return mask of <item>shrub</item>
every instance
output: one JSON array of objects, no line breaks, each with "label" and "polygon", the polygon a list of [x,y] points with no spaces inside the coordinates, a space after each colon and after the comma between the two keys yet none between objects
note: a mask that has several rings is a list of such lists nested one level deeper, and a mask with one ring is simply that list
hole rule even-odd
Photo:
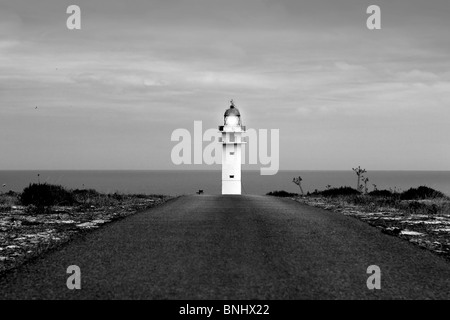
[{"label": "shrub", "polygon": [[318,189],[316,189],[312,192],[307,191],[309,192],[307,192],[307,196],[319,196],[321,195],[321,191],[318,191]]},{"label": "shrub", "polygon": [[401,202],[398,196],[393,196],[391,197],[381,197],[376,199],[376,203],[380,206],[383,207],[392,207],[396,208],[396,207],[400,206],[400,202]]},{"label": "shrub", "polygon": [[128,198],[127,195],[121,194],[117,192],[113,193],[115,194],[108,194],[108,198],[109,197],[115,200],[119,201],[123,201],[123,200]]},{"label": "shrub", "polygon": [[407,203],[407,210],[412,213],[419,213],[424,212],[426,211],[428,207],[426,204],[415,201],[414,201]]},{"label": "shrub", "polygon": [[99,193],[94,189],[76,189],[71,192],[76,196],[87,197],[94,197],[99,195]]},{"label": "shrub", "polygon": [[448,209],[447,202],[438,202],[434,203],[432,202],[408,201],[404,201],[397,204],[399,205],[396,207],[401,210],[405,211],[411,214],[415,214],[434,215],[441,213],[445,213]]},{"label": "shrub", "polygon": [[340,187],[338,188],[333,188],[326,190],[320,192],[321,195],[328,197],[347,196],[355,195],[359,195],[362,193],[361,192],[357,190],[350,187]]},{"label": "shrub", "polygon": [[92,189],[76,189],[72,191],[72,192],[77,202],[83,203],[85,204],[90,201],[94,199],[100,195],[96,190]]},{"label": "shrub", "polygon": [[389,198],[397,195],[393,192],[389,190],[375,190],[370,192],[369,191],[368,195],[376,197],[384,197]]},{"label": "shrub", "polygon": [[24,189],[20,197],[21,203],[24,205],[33,205],[40,209],[51,206],[56,205],[72,205],[76,202],[74,197],[72,193],[68,191],[61,186],[57,185],[53,185],[45,183],[43,184],[37,183],[39,184],[31,184]]},{"label": "shrub", "polygon": [[373,199],[360,194],[358,195],[356,195],[346,196],[344,201],[349,202],[355,205],[370,206],[374,205]]},{"label": "shrub", "polygon": [[9,191],[4,194],[4,195],[9,196],[16,197],[20,194],[12,190],[9,190]]},{"label": "shrub", "polygon": [[430,204],[432,205],[427,208],[427,214],[434,215],[438,214],[441,210],[441,209],[438,205],[434,204]]},{"label": "shrub", "polygon": [[5,212],[10,211],[12,206],[17,204],[18,201],[17,196],[18,195],[12,195],[8,193],[4,193],[6,194],[0,194],[0,212]]},{"label": "shrub", "polygon": [[280,190],[282,191],[273,191],[266,194],[266,195],[280,197],[291,197],[298,196],[298,194],[294,193],[290,193],[284,190]]},{"label": "shrub", "polygon": [[403,192],[400,196],[401,200],[415,200],[426,199],[441,198],[445,198],[445,195],[441,192],[425,186],[420,186],[417,188],[411,188],[408,190]]}]

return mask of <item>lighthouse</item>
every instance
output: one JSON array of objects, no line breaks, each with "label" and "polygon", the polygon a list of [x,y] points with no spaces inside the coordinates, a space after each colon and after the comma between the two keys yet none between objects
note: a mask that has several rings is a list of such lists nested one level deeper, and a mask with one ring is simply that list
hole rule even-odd
[{"label": "lighthouse", "polygon": [[239,110],[234,105],[233,100],[231,100],[231,106],[225,111],[224,118],[224,125],[219,127],[222,136],[219,142],[222,143],[222,195],[231,194],[236,194],[240,195],[242,187],[241,174],[242,146],[245,142],[243,140],[242,135],[245,131],[245,126],[242,126],[240,114]]}]

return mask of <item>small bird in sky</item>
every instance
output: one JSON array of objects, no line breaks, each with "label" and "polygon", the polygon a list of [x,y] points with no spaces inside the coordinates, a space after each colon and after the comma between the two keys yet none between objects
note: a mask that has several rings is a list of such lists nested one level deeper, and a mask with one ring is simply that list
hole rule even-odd
[{"label": "small bird in sky", "polygon": [[35,108],[36,109],[38,109],[37,105]]}]

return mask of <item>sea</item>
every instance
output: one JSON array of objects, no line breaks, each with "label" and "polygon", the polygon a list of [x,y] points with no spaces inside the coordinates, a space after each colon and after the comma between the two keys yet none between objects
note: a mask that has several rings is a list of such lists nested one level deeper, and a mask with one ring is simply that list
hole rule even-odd
[{"label": "sea", "polygon": [[[31,183],[48,183],[61,185],[69,189],[94,189],[106,193],[147,194],[181,195],[186,194],[193,194],[202,189],[205,194],[221,194],[221,172],[210,170],[146,170],[138,171],[134,170],[112,171],[103,170],[97,171],[48,171],[28,170],[26,171],[0,171],[0,180],[1,192],[6,192],[10,190],[20,192]],[[279,171],[276,175],[266,176],[260,175],[260,171],[242,171],[242,188],[243,194],[250,194],[263,195],[271,191],[280,190],[299,193],[299,187],[292,182],[293,178],[301,175],[304,192],[326,189],[328,185],[332,187],[349,186],[356,188],[357,180],[356,174],[352,171],[303,171]],[[450,171],[369,171],[364,175],[370,179],[367,185],[369,191],[375,189],[390,189],[400,191],[424,185],[440,191],[450,196]]]}]

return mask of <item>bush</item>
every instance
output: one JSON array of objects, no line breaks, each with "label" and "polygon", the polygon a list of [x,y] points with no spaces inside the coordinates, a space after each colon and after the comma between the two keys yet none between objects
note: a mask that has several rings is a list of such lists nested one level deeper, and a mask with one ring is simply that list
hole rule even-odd
[{"label": "bush", "polygon": [[290,193],[284,190],[280,190],[282,191],[273,191],[266,194],[266,195],[280,197],[291,197],[298,196],[298,194],[296,193]]},{"label": "bush", "polygon": [[374,199],[370,197],[366,197],[365,195],[358,194],[360,195],[355,195],[347,196],[345,197],[345,201],[351,203],[355,205],[367,206],[371,206],[374,205]]},{"label": "bush", "polygon": [[115,194],[108,194],[108,197],[118,201],[123,201],[123,200],[128,198],[128,196],[123,194],[121,194],[117,192],[113,193]]},{"label": "bush", "polygon": [[428,199],[441,198],[445,198],[446,196],[441,192],[425,186],[420,186],[417,188],[411,188],[408,190],[403,192],[400,196],[401,200],[415,200]]},{"label": "bush", "polygon": [[340,187],[338,188],[333,188],[319,192],[322,196],[331,197],[344,196],[359,195],[362,193],[361,192],[357,190],[350,187]]},{"label": "bush", "polygon": [[21,203],[24,205],[33,205],[40,209],[51,206],[56,205],[72,205],[76,202],[74,197],[72,193],[68,191],[61,186],[48,184],[46,183],[42,184],[31,184],[24,189],[20,197]]},{"label": "bush", "polygon": [[9,196],[16,197],[20,194],[12,190],[9,190],[9,191],[4,194],[4,195]]},{"label": "bush", "polygon": [[426,211],[428,207],[426,204],[415,201],[411,201],[413,202],[407,203],[407,210],[412,213],[420,213]]},{"label": "bush", "polygon": [[75,198],[76,202],[83,203],[85,204],[93,199],[97,198],[100,195],[96,190],[92,189],[76,189],[72,191],[72,193]]},{"label": "bush", "polygon": [[376,197],[382,197],[389,198],[397,195],[393,192],[389,190],[375,190],[370,192],[369,191],[368,195]]},{"label": "bush", "polygon": [[94,189],[76,189],[71,192],[76,196],[87,197],[94,197],[99,195],[99,193]]}]

